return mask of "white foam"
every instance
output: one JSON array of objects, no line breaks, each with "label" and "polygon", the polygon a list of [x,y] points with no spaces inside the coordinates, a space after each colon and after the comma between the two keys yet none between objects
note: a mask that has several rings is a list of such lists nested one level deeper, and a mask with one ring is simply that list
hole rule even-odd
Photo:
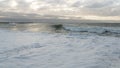
[{"label": "white foam", "polygon": [[120,60],[120,38],[107,36],[100,36],[92,34],[85,35],[77,33],[69,33],[65,34],[59,33],[42,33],[36,32],[38,33],[26,32],[16,32],[10,31],[10,32],[2,30],[0,30],[0,68],[120,68],[120,64],[119,66]]}]

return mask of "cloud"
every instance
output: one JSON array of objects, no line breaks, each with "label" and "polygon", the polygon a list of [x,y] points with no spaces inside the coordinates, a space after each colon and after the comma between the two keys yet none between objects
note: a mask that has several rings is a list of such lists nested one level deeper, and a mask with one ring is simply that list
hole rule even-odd
[{"label": "cloud", "polygon": [[72,4],[71,6],[75,8],[76,8],[77,11],[81,11],[78,13],[81,13],[87,15],[93,15],[106,16],[120,16],[120,12],[119,14],[120,11],[120,7],[119,9],[120,5],[120,0],[94,0],[96,1],[90,0],[84,0],[84,2],[78,1]]},{"label": "cloud", "polygon": [[[120,0],[0,0],[0,17],[4,17],[9,18],[7,17],[15,18],[13,17],[22,18],[30,18],[32,16],[34,18],[43,18],[41,17],[45,18],[47,15],[50,19],[50,17],[52,18],[56,18],[54,17],[60,18],[61,16],[67,18],[65,17],[70,17],[71,19],[71,16],[76,17],[74,18],[79,17],[81,20],[81,17],[86,16],[92,16],[107,17],[111,17],[109,18],[113,17],[118,16],[119,19],[120,15]],[[50,15],[52,16],[49,16]]]}]

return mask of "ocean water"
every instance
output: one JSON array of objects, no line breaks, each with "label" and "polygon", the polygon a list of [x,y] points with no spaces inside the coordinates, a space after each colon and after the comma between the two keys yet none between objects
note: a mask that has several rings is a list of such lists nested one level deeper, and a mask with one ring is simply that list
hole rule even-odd
[{"label": "ocean water", "polygon": [[91,24],[68,24],[40,23],[1,23],[0,26],[0,68],[74,68],[120,68],[120,64],[119,66],[120,60],[120,24],[104,24],[106,23],[98,24],[93,23]]},{"label": "ocean water", "polygon": [[42,32],[55,33],[64,33],[62,34],[67,33],[67,34],[71,33],[75,33],[86,34],[94,34],[102,36],[109,36],[120,37],[120,24],[118,23],[87,23],[73,24],[75,23],[71,24],[63,24],[47,23],[5,23],[7,24],[1,23],[0,25],[0,29],[3,30],[11,31],[22,32],[36,32],[34,33],[38,32]]}]

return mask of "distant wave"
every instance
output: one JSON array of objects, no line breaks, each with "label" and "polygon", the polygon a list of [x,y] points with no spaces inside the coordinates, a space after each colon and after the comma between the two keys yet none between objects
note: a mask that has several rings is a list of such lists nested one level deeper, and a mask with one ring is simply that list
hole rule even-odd
[{"label": "distant wave", "polygon": [[107,35],[120,35],[120,24],[118,23],[88,23],[74,24],[75,23],[71,24],[56,24],[42,23],[25,23],[27,24],[20,23],[22,24],[16,23],[10,23],[8,24],[1,24],[0,28],[6,29],[8,30],[19,31],[23,31],[38,32],[53,32],[57,33],[57,32],[61,33],[66,32],[78,32],[83,33],[85,32],[90,33],[94,33],[104,35],[102,34]]},{"label": "distant wave", "polygon": [[75,26],[64,26],[64,30],[72,32],[87,32],[91,33],[104,34],[120,34],[120,27],[108,27],[94,26],[86,26],[88,27],[84,26],[77,27]]}]

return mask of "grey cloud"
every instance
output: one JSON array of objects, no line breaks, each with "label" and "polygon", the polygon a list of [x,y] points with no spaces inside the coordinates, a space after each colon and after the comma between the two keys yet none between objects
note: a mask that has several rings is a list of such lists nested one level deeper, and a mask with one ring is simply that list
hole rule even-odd
[{"label": "grey cloud", "polygon": [[5,8],[9,7],[10,3],[9,5],[10,1],[11,0],[4,0],[0,2],[0,8]]},{"label": "grey cloud", "polygon": [[[25,0],[2,0],[4,1],[0,1],[0,16],[2,16],[8,18],[8,17],[15,18],[23,18],[27,19],[28,18],[30,19],[31,17],[36,19],[43,18],[48,18],[46,17],[51,18],[49,17],[53,18],[64,17],[65,14],[68,15],[71,13],[71,15],[74,15],[75,12],[77,15],[88,15],[105,16],[120,16],[120,0],[83,0],[85,1],[81,0],[35,0],[32,2],[33,1],[29,2],[28,2]],[[16,7],[11,7],[10,4],[11,6],[11,1],[15,1],[17,3]],[[37,10],[32,9],[31,7],[34,2],[37,6]],[[45,14],[42,16],[38,14],[40,14]],[[35,7],[34,5],[33,8]],[[69,2],[70,1],[72,2]],[[52,16],[49,16],[50,15]]]},{"label": "grey cloud", "polygon": [[89,0],[85,0],[85,2],[84,3],[80,1],[78,1],[72,4],[71,7],[75,8],[79,11],[84,13],[85,14],[92,15],[105,16],[120,16],[120,0],[103,0],[99,1],[95,0],[97,1]]},{"label": "grey cloud", "polygon": [[78,1],[74,3],[70,6],[73,7],[79,7],[83,4],[79,1]]},{"label": "grey cloud", "polygon": [[13,19],[18,18],[30,18],[28,19],[34,18],[38,18],[36,17],[40,15],[34,14],[28,14],[22,13],[10,12],[0,12],[0,16],[3,16],[5,18],[15,18]]},{"label": "grey cloud", "polygon": [[84,8],[99,8],[97,9],[102,8],[112,6],[114,6],[115,3],[118,3],[118,1],[110,0],[105,0],[103,1],[101,0],[101,2],[98,1],[88,0],[89,1],[85,0],[85,2],[77,1],[76,2],[72,4],[72,8],[73,7],[79,8],[80,6],[84,6]]},{"label": "grey cloud", "polygon": [[23,13],[9,12],[0,12],[0,16],[2,16],[4,18],[17,19],[56,19],[60,17],[64,17],[62,18],[66,17],[64,16],[60,15],[62,16],[58,15],[39,15],[34,13],[30,13],[26,14],[27,13]]},{"label": "grey cloud", "polygon": [[88,8],[101,8],[110,6],[115,2],[111,1],[110,1],[108,2],[96,3],[91,4],[86,6]]},{"label": "grey cloud", "polygon": [[65,1],[63,0],[43,0],[47,3],[52,4],[65,4]]},{"label": "grey cloud", "polygon": [[16,2],[18,3],[17,7],[22,9],[27,8],[29,8],[30,3],[28,3],[22,0],[17,0]]}]

